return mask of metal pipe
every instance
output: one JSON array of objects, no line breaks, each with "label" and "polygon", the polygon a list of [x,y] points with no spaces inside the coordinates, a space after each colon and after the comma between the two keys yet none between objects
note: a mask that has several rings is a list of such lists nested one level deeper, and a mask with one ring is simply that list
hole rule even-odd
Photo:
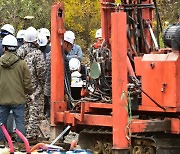
[{"label": "metal pipe", "polygon": [[71,126],[67,126],[65,130],[62,131],[64,132],[61,132],[57,138],[53,141],[52,142],[50,145],[51,146],[55,144],[67,131],[71,128]]}]

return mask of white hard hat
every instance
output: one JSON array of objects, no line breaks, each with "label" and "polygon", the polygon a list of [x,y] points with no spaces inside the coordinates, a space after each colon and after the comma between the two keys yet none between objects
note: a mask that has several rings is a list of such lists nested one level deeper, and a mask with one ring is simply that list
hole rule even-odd
[{"label": "white hard hat", "polygon": [[71,73],[71,77],[81,77],[82,75],[79,71],[75,71]]},{"label": "white hard hat", "polygon": [[16,37],[18,39],[23,39],[25,35],[26,30],[19,30]]},{"label": "white hard hat", "polygon": [[74,43],[75,38],[75,34],[71,31],[66,31],[64,35],[64,40],[72,44]]},{"label": "white hard hat", "polygon": [[46,46],[48,42],[47,38],[44,34],[40,33],[39,35],[38,33],[38,37],[37,42],[39,46]]},{"label": "white hard hat", "polygon": [[2,40],[2,45],[4,46],[17,47],[18,46],[17,39],[16,40],[15,36],[8,34],[10,35],[6,35]]},{"label": "white hard hat", "polygon": [[101,28],[97,30],[96,33],[95,38],[101,38],[102,36],[102,32]]},{"label": "white hard hat", "polygon": [[39,28],[39,33],[41,33],[45,35],[46,37],[50,37],[50,31],[46,28],[41,28],[40,30]]},{"label": "white hard hat", "polygon": [[79,69],[81,64],[79,60],[76,58],[72,58],[71,60],[70,58],[69,65],[69,69],[72,71],[78,70]]},{"label": "white hard hat", "polygon": [[27,28],[25,32],[24,41],[28,42],[32,42],[37,41],[38,37],[38,33],[36,29],[34,27],[30,27],[28,28]]},{"label": "white hard hat", "polygon": [[6,24],[2,26],[1,30],[4,30],[12,34],[13,36],[15,31],[13,26],[9,24]]}]

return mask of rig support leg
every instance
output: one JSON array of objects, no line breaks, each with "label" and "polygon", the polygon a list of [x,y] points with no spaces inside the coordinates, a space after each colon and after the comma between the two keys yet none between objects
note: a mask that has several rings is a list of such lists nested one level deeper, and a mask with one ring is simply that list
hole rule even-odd
[{"label": "rig support leg", "polygon": [[50,141],[53,141],[63,130],[63,126],[61,125],[57,125],[59,126],[51,126],[51,134]]}]

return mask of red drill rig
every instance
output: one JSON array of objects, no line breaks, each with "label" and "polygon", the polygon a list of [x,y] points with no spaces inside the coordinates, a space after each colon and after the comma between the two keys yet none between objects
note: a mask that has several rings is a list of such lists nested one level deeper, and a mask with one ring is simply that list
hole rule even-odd
[{"label": "red drill rig", "polygon": [[180,60],[179,56],[180,46],[180,25],[170,25],[163,33],[164,42],[169,48],[160,49],[153,33],[152,28],[153,21],[156,20],[157,26],[157,33],[162,30],[156,0],[122,0],[120,4],[115,4],[115,0],[101,0],[101,24],[103,41],[101,47],[94,52],[90,50],[91,63],[89,80],[87,81],[87,87],[94,87],[87,97],[83,97],[73,109],[68,109],[68,103],[64,98],[64,76],[63,49],[62,49],[64,29],[64,7],[62,2],[56,3],[52,6],[51,23],[52,42],[51,65],[51,124],[54,134],[61,126],[71,125],[73,130],[79,133],[79,143],[82,148],[92,149],[94,153],[105,154],[115,153],[120,154],[124,154],[128,153],[135,154],[167,154],[171,153],[175,154],[180,153],[180,92],[177,87],[180,87]]}]

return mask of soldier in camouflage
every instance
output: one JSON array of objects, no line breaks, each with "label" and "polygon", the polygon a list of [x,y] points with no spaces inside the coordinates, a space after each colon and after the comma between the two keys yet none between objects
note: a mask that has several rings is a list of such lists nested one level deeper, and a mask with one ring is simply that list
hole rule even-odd
[{"label": "soldier in camouflage", "polygon": [[31,96],[27,96],[27,102],[28,100],[26,111],[26,128],[27,138],[30,142],[37,141],[37,139],[40,134],[39,128],[38,127],[43,116],[44,104],[44,93],[45,73],[45,63],[44,59],[43,54],[38,48],[37,43],[36,45],[37,40],[37,36],[38,34],[35,28],[34,27],[30,27],[26,30],[24,40],[25,42],[17,51],[18,56],[25,60],[30,70],[32,78],[33,90],[34,90],[32,95]]}]

